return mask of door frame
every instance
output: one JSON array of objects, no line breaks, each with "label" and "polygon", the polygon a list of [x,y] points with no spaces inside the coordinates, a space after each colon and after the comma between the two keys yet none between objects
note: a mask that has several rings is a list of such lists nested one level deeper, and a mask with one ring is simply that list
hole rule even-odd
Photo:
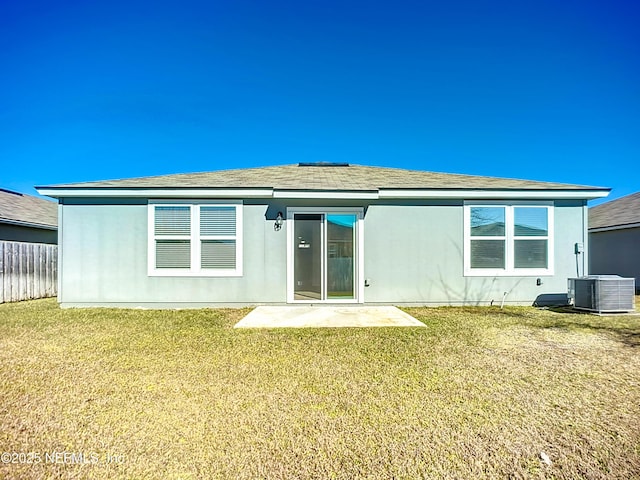
[{"label": "door frame", "polygon": [[[287,303],[301,303],[305,304],[312,303],[364,303],[364,207],[287,207],[286,211],[287,229]],[[326,236],[325,232],[327,216],[333,214],[349,214],[356,215],[354,250],[354,299],[323,299],[317,300],[313,299],[295,300],[294,265],[295,241],[294,234],[295,214],[324,214],[322,227],[323,235],[323,244],[321,249],[323,257],[322,276],[323,290],[326,290]],[[323,291],[323,296],[326,296],[326,291]]]}]

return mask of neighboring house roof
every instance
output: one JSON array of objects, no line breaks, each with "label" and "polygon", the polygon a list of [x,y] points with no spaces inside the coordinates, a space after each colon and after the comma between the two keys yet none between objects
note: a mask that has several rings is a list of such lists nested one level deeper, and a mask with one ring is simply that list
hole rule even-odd
[{"label": "neighboring house roof", "polygon": [[[498,232],[505,232],[506,230],[504,222],[496,222],[477,226],[471,226],[471,236],[485,236],[502,235],[505,233],[495,233]],[[546,236],[548,231],[548,230],[516,223],[516,236]]]},{"label": "neighboring house roof", "polygon": [[519,191],[523,190],[585,192],[596,193],[595,197],[608,195],[609,188],[591,187],[567,184],[455,174],[343,164],[320,163],[302,164],[184,174],[55,185],[46,187],[38,187],[40,192],[52,196],[74,195],[75,192],[99,189],[103,191],[163,189],[257,189],[265,191],[280,191],[367,192],[376,194],[383,190],[418,190],[457,191],[464,190]]},{"label": "neighboring house roof", "polygon": [[625,228],[640,227],[640,191],[639,192],[608,202],[595,206],[589,209],[589,231],[600,230],[622,229]]},{"label": "neighboring house roof", "polygon": [[38,228],[53,229],[57,229],[57,204],[51,201],[9,190],[4,189],[0,189],[0,223],[20,225]]}]

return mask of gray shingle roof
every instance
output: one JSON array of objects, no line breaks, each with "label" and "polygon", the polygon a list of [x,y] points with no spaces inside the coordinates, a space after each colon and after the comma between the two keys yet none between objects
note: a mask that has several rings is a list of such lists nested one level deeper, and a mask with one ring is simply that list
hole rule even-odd
[{"label": "gray shingle roof", "polygon": [[608,202],[595,206],[589,209],[589,229],[616,227],[620,227],[626,225],[640,224],[640,191],[633,194]]},{"label": "gray shingle roof", "polygon": [[608,190],[601,187],[591,187],[569,184],[432,172],[356,165],[342,166],[313,166],[286,165],[267,167],[181,174],[56,185],[42,188],[270,188],[288,190],[374,191],[380,189],[476,189],[501,190]]},{"label": "gray shingle roof", "polygon": [[0,223],[14,223],[40,225],[44,227],[57,227],[57,203],[33,196],[11,191],[10,190],[0,189]]}]

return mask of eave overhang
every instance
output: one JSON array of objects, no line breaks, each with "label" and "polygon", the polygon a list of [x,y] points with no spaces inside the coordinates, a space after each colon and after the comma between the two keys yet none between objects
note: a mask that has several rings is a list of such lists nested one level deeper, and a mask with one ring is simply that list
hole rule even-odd
[{"label": "eave overhang", "polygon": [[589,228],[589,233],[594,233],[610,231],[619,230],[623,230],[635,228],[640,228],[640,223],[631,223],[629,224],[625,224],[608,226],[604,227]]},{"label": "eave overhang", "polygon": [[168,198],[233,198],[237,199],[254,198],[364,200],[391,199],[462,199],[466,200],[499,199],[569,199],[586,200],[607,197],[610,189],[395,189],[359,190],[285,189],[263,188],[153,188],[113,188],[109,187],[91,188],[49,187],[35,187],[39,194],[55,198]]},{"label": "eave overhang", "polygon": [[594,190],[568,189],[564,190],[558,189],[529,189],[525,190],[521,189],[381,189],[379,198],[386,199],[428,199],[426,198],[478,200],[487,199],[577,199],[584,200],[607,197],[610,190],[592,189]]},{"label": "eave overhang", "polygon": [[52,225],[21,221],[12,219],[0,218],[0,224],[6,224],[24,227],[43,229],[50,230],[54,231],[58,229],[57,226]]},{"label": "eave overhang", "polygon": [[104,187],[98,188],[36,187],[37,192],[43,195],[55,198],[167,198],[269,198],[273,196],[273,189],[263,188],[244,188],[230,189],[208,188],[114,188]]}]

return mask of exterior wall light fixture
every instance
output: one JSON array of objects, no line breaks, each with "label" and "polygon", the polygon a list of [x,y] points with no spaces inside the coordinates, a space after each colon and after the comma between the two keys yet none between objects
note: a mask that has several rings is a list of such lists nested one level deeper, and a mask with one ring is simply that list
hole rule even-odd
[{"label": "exterior wall light fixture", "polygon": [[283,216],[282,212],[278,212],[275,221],[274,226],[274,230],[277,231],[281,230],[283,223]]}]

